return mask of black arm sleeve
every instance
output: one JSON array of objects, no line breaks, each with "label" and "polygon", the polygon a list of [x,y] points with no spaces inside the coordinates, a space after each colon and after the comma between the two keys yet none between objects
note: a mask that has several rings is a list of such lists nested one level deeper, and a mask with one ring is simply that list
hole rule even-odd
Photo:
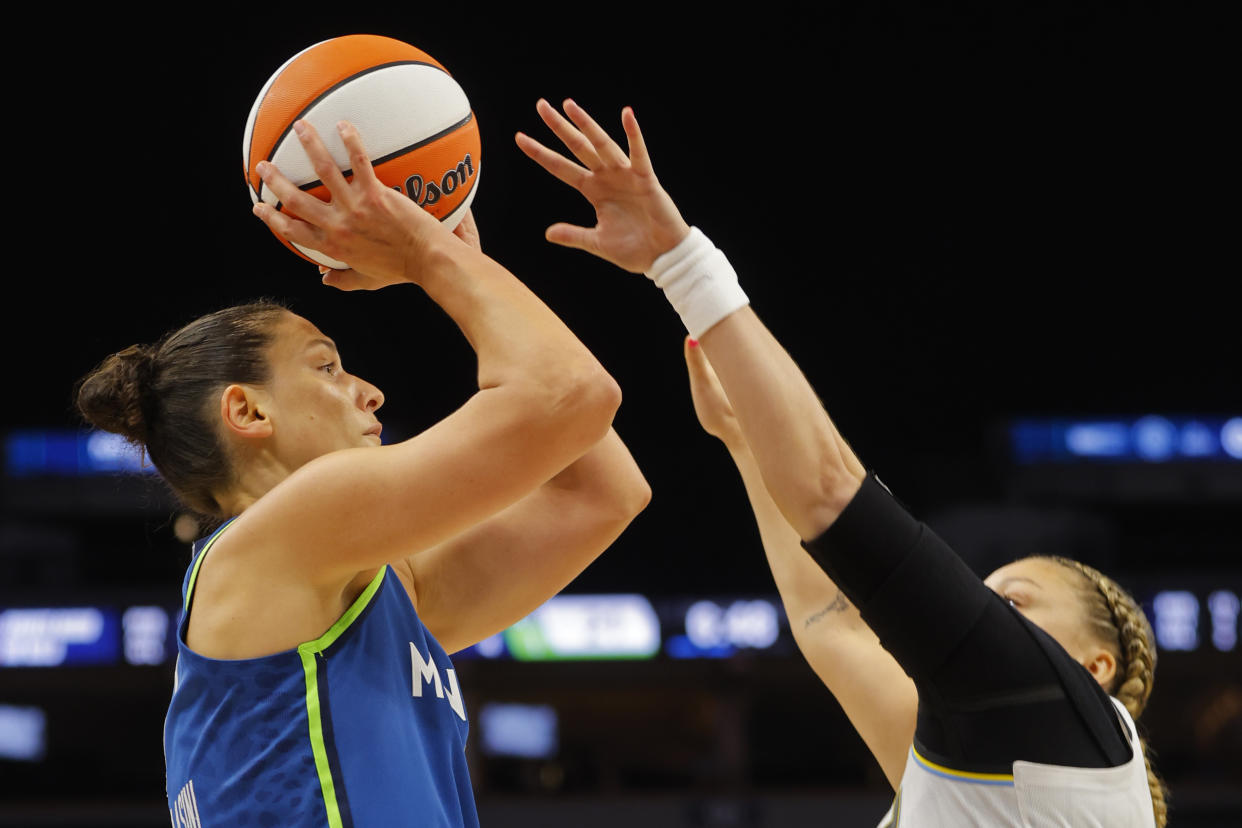
[{"label": "black arm sleeve", "polygon": [[873,475],[869,475],[854,499],[824,534],[803,546],[861,612],[862,617],[919,688],[919,716],[915,741],[929,759],[958,769],[985,772],[1009,772],[1015,759],[1085,767],[1112,767],[1128,761],[1132,752],[1111,703],[1092,677],[1051,638],[990,590],[932,530],[912,517]]}]

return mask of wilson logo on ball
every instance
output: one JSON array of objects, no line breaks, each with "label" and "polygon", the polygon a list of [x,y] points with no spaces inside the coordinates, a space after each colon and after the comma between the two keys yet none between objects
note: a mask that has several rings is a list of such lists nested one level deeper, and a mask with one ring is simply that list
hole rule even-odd
[{"label": "wilson logo on ball", "polygon": [[[335,127],[340,120],[349,120],[361,136],[378,181],[402,193],[452,230],[469,210],[478,188],[482,163],[478,124],[464,90],[432,56],[408,43],[376,35],[348,35],[316,43],[291,57],[270,77],[254,101],[243,136],[243,159],[251,201],[268,203],[279,210],[285,207],[257,173],[257,163],[268,160],[301,190],[326,202],[331,198],[291,127],[300,118],[315,126],[335,164],[349,176],[350,158]],[[336,269],[348,266],[307,246],[294,243],[272,230],[278,240],[302,258]]]},{"label": "wilson logo on ball", "polygon": [[438,182],[425,182],[422,176],[418,174],[409,175],[403,185],[394,188],[401,192],[422,207],[436,204],[444,196],[453,194],[459,187],[467,184],[475,175],[474,165],[470,153],[466,155],[455,167],[444,172]]}]

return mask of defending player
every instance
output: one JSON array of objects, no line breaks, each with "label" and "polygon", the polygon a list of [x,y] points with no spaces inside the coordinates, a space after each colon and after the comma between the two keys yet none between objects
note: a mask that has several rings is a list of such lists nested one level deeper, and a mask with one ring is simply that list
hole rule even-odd
[{"label": "defending player", "polygon": [[547,230],[548,241],[588,251],[631,272],[647,274],[666,294],[697,344],[686,346],[697,410],[705,428],[726,442],[746,483],[772,568],[803,653],[838,699],[898,792],[881,825],[1141,826],[1165,824],[1163,786],[1146,765],[1145,752],[1133,721],[1150,695],[1155,658],[1150,629],[1140,609],[1116,584],[1088,567],[1059,559],[1018,560],[980,581],[940,539],[908,513],[862,464],[834,426],[800,369],[753,312],[726,258],[701,232],[688,226],[655,176],[637,121],[628,107],[621,115],[630,148],[627,154],[576,103],[565,101],[567,119],[545,101],[538,102],[538,114],[580,163],[573,162],[521,133],[518,146],[552,175],[585,195],[597,212],[595,228],[555,224]]}]

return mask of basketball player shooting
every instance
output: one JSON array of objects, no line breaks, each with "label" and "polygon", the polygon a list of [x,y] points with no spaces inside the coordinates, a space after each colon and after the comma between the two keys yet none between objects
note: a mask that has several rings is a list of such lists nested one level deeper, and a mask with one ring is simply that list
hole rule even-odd
[{"label": "basketball player shooting", "polygon": [[355,174],[347,182],[312,126],[299,121],[294,129],[332,201],[303,192],[270,163],[258,172],[292,215],[258,203],[254,213],[283,238],[351,265],[324,278],[339,290],[389,290],[414,283],[456,322],[477,355],[477,389],[457,410],[411,439],[381,444],[381,390],[343,367],[338,347],[310,321],[272,303],[250,303],[203,316],[152,344],[132,346],[108,358],[79,385],[78,406],[87,421],[139,444],[182,502],[220,525],[195,546],[183,587],[176,682],[164,732],[169,812],[173,826],[478,826],[465,751],[467,714],[450,655],[519,621],[566,585],[609,545],[646,504],[651,490],[610,424],[621,399],[616,383],[569,329],[510,272],[480,251],[469,218],[453,234],[425,210],[377,179],[355,127],[339,128]]}]

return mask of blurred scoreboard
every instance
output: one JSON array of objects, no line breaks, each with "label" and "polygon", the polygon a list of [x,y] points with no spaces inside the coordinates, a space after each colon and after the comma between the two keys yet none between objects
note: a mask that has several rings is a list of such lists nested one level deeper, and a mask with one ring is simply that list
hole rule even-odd
[{"label": "blurred scoreboard", "polygon": [[[788,657],[797,650],[779,599],[767,596],[659,599],[636,594],[558,595],[509,628],[454,655],[453,659],[501,659],[531,662],[544,661],[725,658],[745,652],[768,657]],[[175,627],[180,608],[155,605],[101,606],[0,606],[0,669],[131,665],[137,667],[170,664],[177,654]],[[1184,652],[1203,650],[1231,652],[1237,649],[1240,601],[1238,584],[1163,589],[1138,595],[1152,623],[1160,650]]]}]

